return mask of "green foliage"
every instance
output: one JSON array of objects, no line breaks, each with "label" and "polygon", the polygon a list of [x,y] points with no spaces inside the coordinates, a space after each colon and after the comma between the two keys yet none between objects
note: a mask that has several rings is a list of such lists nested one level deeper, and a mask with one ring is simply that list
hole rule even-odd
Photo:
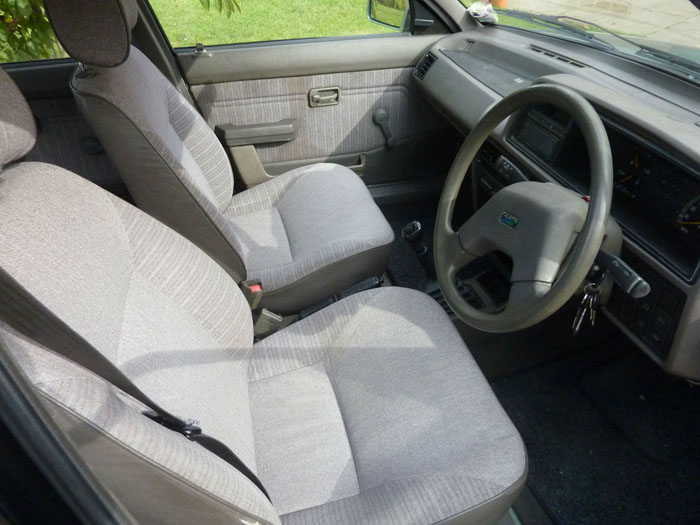
[{"label": "green foliage", "polygon": [[53,31],[45,14],[42,0],[0,0],[0,62],[14,62],[41,59],[60,58],[66,56],[56,40]]},{"label": "green foliage", "polygon": [[241,10],[240,6],[237,0],[200,0],[201,4],[206,10],[210,10],[213,3],[219,13],[223,13],[229,18],[236,10],[240,12]]},{"label": "green foliage", "polygon": [[[57,41],[43,6],[43,0],[0,0],[0,63],[7,62],[16,62],[46,59],[63,58],[67,56]],[[229,17],[236,11],[242,11],[238,0],[200,0],[201,4],[207,11],[214,10]],[[190,3],[195,0],[185,0]]]}]

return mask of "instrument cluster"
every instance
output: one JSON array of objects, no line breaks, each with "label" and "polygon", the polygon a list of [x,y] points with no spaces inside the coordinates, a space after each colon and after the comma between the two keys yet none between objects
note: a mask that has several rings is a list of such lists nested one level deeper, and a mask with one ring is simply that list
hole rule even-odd
[{"label": "instrument cluster", "polygon": [[[686,165],[680,158],[604,117],[612,154],[614,173],[614,192],[611,212],[628,234],[662,259],[687,281],[695,280],[700,269],[700,170]],[[547,106],[538,106],[527,112],[513,125],[509,140],[519,149],[564,183],[585,194],[589,193],[590,173],[586,144],[577,126],[570,117],[563,118],[561,112]]]}]

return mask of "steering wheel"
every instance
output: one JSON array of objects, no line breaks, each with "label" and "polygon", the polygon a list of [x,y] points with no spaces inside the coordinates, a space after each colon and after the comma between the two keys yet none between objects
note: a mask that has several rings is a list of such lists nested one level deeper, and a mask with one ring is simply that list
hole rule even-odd
[{"label": "steering wheel", "polygon": [[[472,327],[489,332],[508,332],[526,328],[543,320],[555,312],[569,300],[580,286],[594,262],[604,237],[612,199],[613,172],[611,151],[606,131],[596,111],[582,96],[570,89],[552,84],[539,84],[513,93],[490,108],[473,129],[461,147],[448,175],[440,200],[436,221],[434,246],[436,273],[446,301],[459,318]],[[456,200],[466,175],[481,146],[493,131],[504,119],[526,106],[545,103],[553,105],[569,113],[576,121],[584,137],[589,153],[591,177],[590,204],[586,203],[579,194],[555,184],[529,181],[513,184],[498,191],[455,233],[451,224]],[[455,275],[468,263],[493,251],[502,251],[513,260],[510,294],[506,306],[496,313],[483,312],[471,306],[458,292]]]}]

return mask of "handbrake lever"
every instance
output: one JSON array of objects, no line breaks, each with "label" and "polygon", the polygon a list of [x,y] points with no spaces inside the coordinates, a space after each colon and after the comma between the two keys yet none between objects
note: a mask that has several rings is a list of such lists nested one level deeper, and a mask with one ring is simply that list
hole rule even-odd
[{"label": "handbrake lever", "polygon": [[613,280],[622,290],[633,298],[638,299],[647,296],[651,290],[649,283],[644,279],[624,261],[620,258],[614,255],[609,254],[601,250],[596,257],[596,262],[606,274],[608,274]]}]

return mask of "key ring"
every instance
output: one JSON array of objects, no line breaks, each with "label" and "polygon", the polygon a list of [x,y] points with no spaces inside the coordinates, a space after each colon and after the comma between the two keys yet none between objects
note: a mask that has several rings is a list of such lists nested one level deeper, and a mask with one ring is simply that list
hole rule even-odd
[{"label": "key ring", "polygon": [[585,295],[589,295],[593,294],[598,293],[600,287],[601,286],[593,282],[589,282],[584,286],[584,290],[583,290]]}]

